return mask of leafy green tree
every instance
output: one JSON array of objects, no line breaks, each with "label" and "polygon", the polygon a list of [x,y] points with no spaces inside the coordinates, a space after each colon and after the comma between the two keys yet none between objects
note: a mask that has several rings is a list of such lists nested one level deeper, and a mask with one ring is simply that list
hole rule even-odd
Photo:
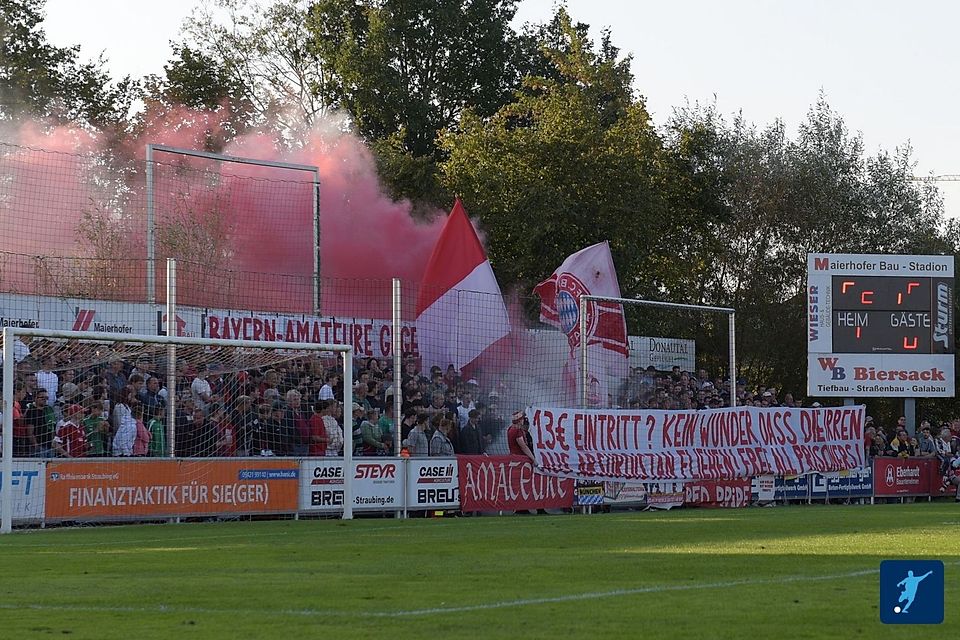
[{"label": "leafy green tree", "polygon": [[71,122],[99,130],[108,130],[119,135],[125,130],[138,85],[128,77],[113,83],[104,68],[105,62],[102,58],[82,64],[79,59],[79,47],[57,47],[49,43],[42,28],[44,0],[0,0],[0,121],[26,116],[45,119],[55,122]]},{"label": "leafy green tree", "polygon": [[567,255],[590,244],[609,239],[625,295],[645,293],[651,283],[644,275],[658,259],[657,252],[676,230],[666,212],[667,203],[659,188],[662,144],[651,123],[643,101],[633,95],[629,57],[621,58],[617,50],[605,42],[598,52],[561,7],[558,12],[563,37],[558,48],[543,48],[552,66],[551,77],[528,77],[515,100],[488,118],[472,109],[466,109],[457,128],[443,136],[443,150],[450,155],[442,164],[443,182],[450,192],[462,196],[468,211],[480,218],[488,236],[488,250],[502,284],[528,289],[552,272]]}]

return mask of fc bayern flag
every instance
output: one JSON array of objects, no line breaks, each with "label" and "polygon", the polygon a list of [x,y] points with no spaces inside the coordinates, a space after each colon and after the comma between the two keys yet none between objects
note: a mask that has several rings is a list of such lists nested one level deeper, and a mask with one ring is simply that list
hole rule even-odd
[{"label": "fc bayern flag", "polygon": [[424,367],[436,365],[444,368],[450,364],[461,370],[469,365],[490,347],[508,335],[511,329],[506,307],[498,284],[479,238],[461,202],[457,199],[431,255],[424,274],[417,301],[417,328],[419,345]]},{"label": "fc bayern flag", "polygon": [[[609,245],[606,241],[588,247],[570,255],[548,279],[540,283],[534,290],[541,298],[540,318],[542,322],[560,328],[567,336],[572,351],[580,346],[580,299],[583,294],[619,298],[621,294]],[[621,304],[590,300],[586,306],[588,346],[596,345],[627,357],[629,353],[624,312]]]}]

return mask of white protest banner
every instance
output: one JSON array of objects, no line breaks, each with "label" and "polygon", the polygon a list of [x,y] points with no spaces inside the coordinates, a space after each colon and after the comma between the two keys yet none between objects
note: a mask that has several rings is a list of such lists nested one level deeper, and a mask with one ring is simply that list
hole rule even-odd
[{"label": "white protest banner", "polygon": [[727,480],[766,474],[788,475],[862,468],[866,465],[863,443],[864,406],[810,409],[742,407],[694,411],[633,410],[594,410],[545,407],[534,407],[527,410],[539,473],[584,479],[663,481],[668,480]]}]

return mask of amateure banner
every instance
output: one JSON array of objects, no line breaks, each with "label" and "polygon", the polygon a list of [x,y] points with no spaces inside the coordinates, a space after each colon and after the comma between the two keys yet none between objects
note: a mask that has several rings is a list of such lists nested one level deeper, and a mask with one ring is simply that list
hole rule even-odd
[{"label": "amateure banner", "polygon": [[543,475],[534,470],[533,466],[525,456],[457,456],[461,507],[462,511],[489,511],[565,508],[573,506],[575,484],[572,480]]},{"label": "amateure banner", "polygon": [[694,411],[635,410],[595,410],[541,407],[527,409],[539,473],[582,479],[661,481],[668,480],[731,480],[767,474],[788,475],[863,468],[866,464],[863,442],[864,406],[810,409],[741,407]]}]

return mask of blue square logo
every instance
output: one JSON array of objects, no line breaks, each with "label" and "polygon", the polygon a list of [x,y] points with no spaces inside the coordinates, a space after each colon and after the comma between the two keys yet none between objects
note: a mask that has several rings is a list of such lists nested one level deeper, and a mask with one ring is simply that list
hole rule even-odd
[{"label": "blue square logo", "polygon": [[880,619],[883,624],[941,624],[944,619],[944,565],[942,561],[926,560],[887,560],[880,563]]}]

